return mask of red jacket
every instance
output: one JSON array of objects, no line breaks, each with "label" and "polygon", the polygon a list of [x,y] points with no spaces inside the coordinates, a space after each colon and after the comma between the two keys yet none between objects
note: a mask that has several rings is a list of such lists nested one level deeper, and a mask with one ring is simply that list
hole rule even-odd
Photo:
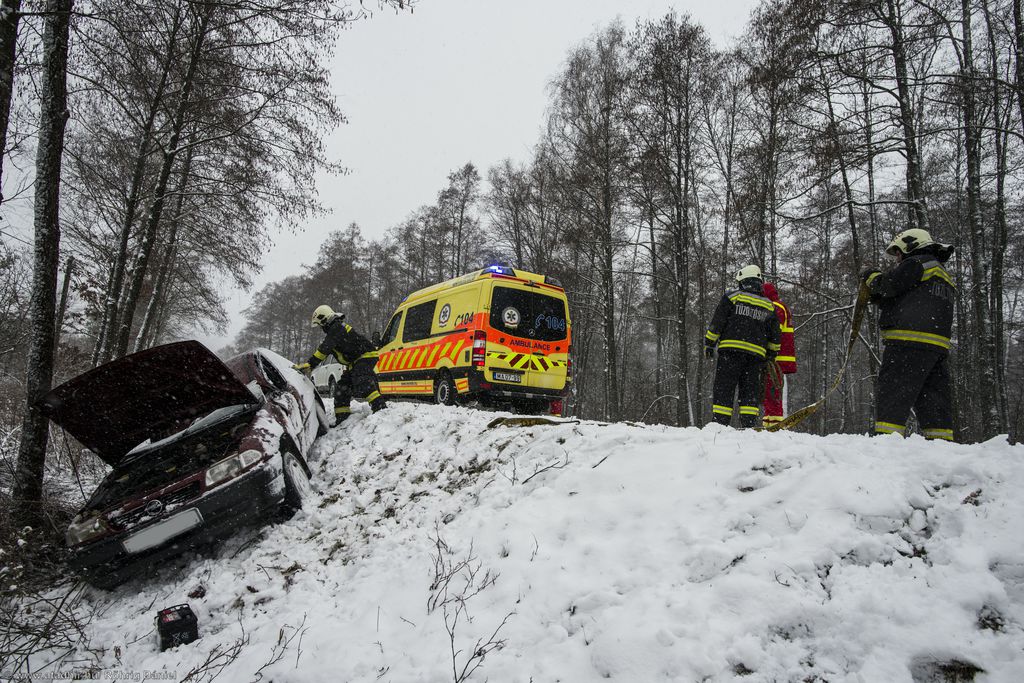
[{"label": "red jacket", "polygon": [[776,287],[771,283],[764,283],[762,288],[763,294],[773,302],[781,331],[780,350],[776,360],[783,375],[797,373],[797,366],[795,350],[794,331],[791,312],[787,306],[780,301]]}]

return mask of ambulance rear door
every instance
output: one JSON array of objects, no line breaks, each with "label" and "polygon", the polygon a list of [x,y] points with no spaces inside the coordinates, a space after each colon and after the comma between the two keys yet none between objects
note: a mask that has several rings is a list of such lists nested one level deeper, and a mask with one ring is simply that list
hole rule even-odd
[{"label": "ambulance rear door", "polygon": [[526,387],[561,390],[566,386],[570,325],[566,300],[562,292],[533,285],[495,282],[492,290],[489,314],[490,327],[500,335],[496,341],[509,349],[508,353],[489,354],[488,360],[496,381],[501,382],[505,376],[502,365],[509,368],[509,373],[520,373],[519,384]]}]

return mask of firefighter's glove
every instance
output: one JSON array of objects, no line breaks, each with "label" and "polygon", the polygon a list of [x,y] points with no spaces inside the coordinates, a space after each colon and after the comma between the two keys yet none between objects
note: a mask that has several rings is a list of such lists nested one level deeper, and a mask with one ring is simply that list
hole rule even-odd
[{"label": "firefighter's glove", "polygon": [[704,349],[705,357],[710,360],[713,360],[715,357],[715,348],[710,345],[705,345]]},{"label": "firefighter's glove", "polygon": [[861,275],[861,279],[865,284],[870,285],[872,281],[881,271],[876,268],[869,268],[862,271]]},{"label": "firefighter's glove", "polygon": [[311,365],[307,362],[305,363],[297,364],[293,364],[292,367],[295,370],[305,375],[309,376],[311,373]]}]

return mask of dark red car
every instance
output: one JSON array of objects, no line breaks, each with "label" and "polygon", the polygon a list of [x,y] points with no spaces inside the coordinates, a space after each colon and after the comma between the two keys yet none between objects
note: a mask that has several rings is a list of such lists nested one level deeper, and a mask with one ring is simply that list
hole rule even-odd
[{"label": "dark red car", "polygon": [[71,566],[95,587],[109,588],[144,573],[175,554],[226,537],[242,525],[276,518],[301,507],[311,491],[306,457],[317,435],[328,429],[328,419],[322,402],[310,380],[291,369],[291,362],[263,348],[222,361],[198,341],[185,341],[152,348],[100,366],[55,388],[41,400],[42,411],[113,468],[69,526],[66,534]]}]

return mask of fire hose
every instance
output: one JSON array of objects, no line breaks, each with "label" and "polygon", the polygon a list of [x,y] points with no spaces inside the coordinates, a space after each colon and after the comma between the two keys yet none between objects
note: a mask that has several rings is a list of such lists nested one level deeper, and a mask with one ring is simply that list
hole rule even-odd
[{"label": "fire hose", "polygon": [[834,381],[823,397],[816,402],[800,409],[778,422],[764,427],[768,431],[778,431],[794,427],[816,412],[839,386],[844,376],[864,318],[870,296],[870,291],[866,283],[862,282],[859,289],[852,317],[852,324],[847,348],[843,362]]}]

